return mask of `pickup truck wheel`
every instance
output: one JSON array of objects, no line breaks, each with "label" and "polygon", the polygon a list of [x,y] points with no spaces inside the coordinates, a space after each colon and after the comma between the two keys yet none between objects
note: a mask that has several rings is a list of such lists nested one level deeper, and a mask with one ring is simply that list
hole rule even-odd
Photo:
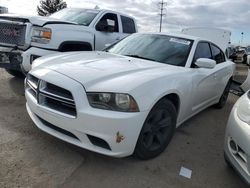
[{"label": "pickup truck wheel", "polygon": [[26,77],[25,76],[22,72],[16,70],[6,69],[5,68],[6,72],[7,72],[11,75],[15,77],[22,78]]},{"label": "pickup truck wheel", "polygon": [[172,138],[174,134],[176,128],[176,124],[177,114],[176,109],[172,102],[164,99],[157,103],[150,112],[144,123],[143,127],[139,136],[136,147],[134,153],[134,155],[140,159],[144,160],[153,158],[157,156],[164,151],[167,146]]},{"label": "pickup truck wheel", "polygon": [[225,88],[223,93],[221,97],[220,98],[220,99],[218,103],[214,105],[215,108],[220,109],[224,107],[228,98],[229,92],[230,92],[231,80],[229,80],[226,86],[226,88]]}]

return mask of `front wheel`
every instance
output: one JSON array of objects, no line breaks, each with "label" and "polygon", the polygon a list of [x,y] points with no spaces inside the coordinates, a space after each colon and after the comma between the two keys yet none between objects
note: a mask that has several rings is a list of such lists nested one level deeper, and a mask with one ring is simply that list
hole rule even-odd
[{"label": "front wheel", "polygon": [[220,109],[224,107],[228,98],[229,92],[230,92],[231,80],[229,80],[226,86],[226,87],[223,92],[222,96],[221,96],[219,101],[218,103],[214,105],[214,107]]},{"label": "front wheel", "polygon": [[153,158],[157,156],[164,151],[167,146],[172,138],[174,134],[176,127],[177,112],[175,107],[171,101],[165,99],[160,101],[153,107],[153,108],[150,112],[144,123],[143,127],[139,136],[135,150],[134,155],[139,158],[144,160]]},{"label": "front wheel", "polygon": [[26,77],[25,76],[21,71],[9,69],[5,69],[6,71],[7,72],[11,75],[15,77],[22,78]]}]

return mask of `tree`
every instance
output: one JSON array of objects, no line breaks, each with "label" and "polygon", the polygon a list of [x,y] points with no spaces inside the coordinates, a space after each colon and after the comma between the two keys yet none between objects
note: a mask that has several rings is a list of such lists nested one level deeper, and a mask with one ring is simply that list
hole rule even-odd
[{"label": "tree", "polygon": [[38,15],[42,16],[46,16],[51,15],[51,14],[67,7],[66,1],[65,3],[63,0],[41,0],[39,6],[37,6],[37,9]]}]

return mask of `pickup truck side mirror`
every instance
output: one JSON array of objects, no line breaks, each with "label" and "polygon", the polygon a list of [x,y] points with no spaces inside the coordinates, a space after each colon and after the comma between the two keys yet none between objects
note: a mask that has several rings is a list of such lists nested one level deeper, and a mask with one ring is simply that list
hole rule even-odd
[{"label": "pickup truck side mirror", "polygon": [[96,29],[97,31],[110,32],[114,32],[115,30],[115,22],[114,20],[104,19],[105,20],[100,20],[98,24],[96,25]]},{"label": "pickup truck side mirror", "polygon": [[195,65],[199,67],[199,68],[203,68],[212,69],[216,66],[216,61],[211,59],[205,58],[200,58],[196,60]]}]

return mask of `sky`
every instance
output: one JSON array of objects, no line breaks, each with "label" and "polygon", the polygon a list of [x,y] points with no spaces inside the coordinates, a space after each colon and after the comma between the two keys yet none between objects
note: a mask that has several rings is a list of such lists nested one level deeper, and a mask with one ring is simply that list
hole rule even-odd
[{"label": "sky", "polygon": [[[243,38],[243,45],[250,44],[250,24],[249,20],[250,16],[250,0],[239,0],[235,1],[229,0],[165,0],[166,4],[165,5],[163,20],[163,27],[162,31],[167,32],[180,32],[182,28],[191,27],[217,27],[226,29],[232,31],[231,41],[235,44],[241,44],[242,40],[242,32],[244,33]],[[63,0],[67,3],[68,7],[94,8],[97,4],[101,8],[114,10],[126,13],[136,18],[139,27],[139,31],[144,32],[159,32],[159,0],[121,0],[123,1],[115,0]],[[37,15],[36,6],[39,5],[39,0],[0,0],[0,6],[4,6],[8,7],[10,13]]]}]

